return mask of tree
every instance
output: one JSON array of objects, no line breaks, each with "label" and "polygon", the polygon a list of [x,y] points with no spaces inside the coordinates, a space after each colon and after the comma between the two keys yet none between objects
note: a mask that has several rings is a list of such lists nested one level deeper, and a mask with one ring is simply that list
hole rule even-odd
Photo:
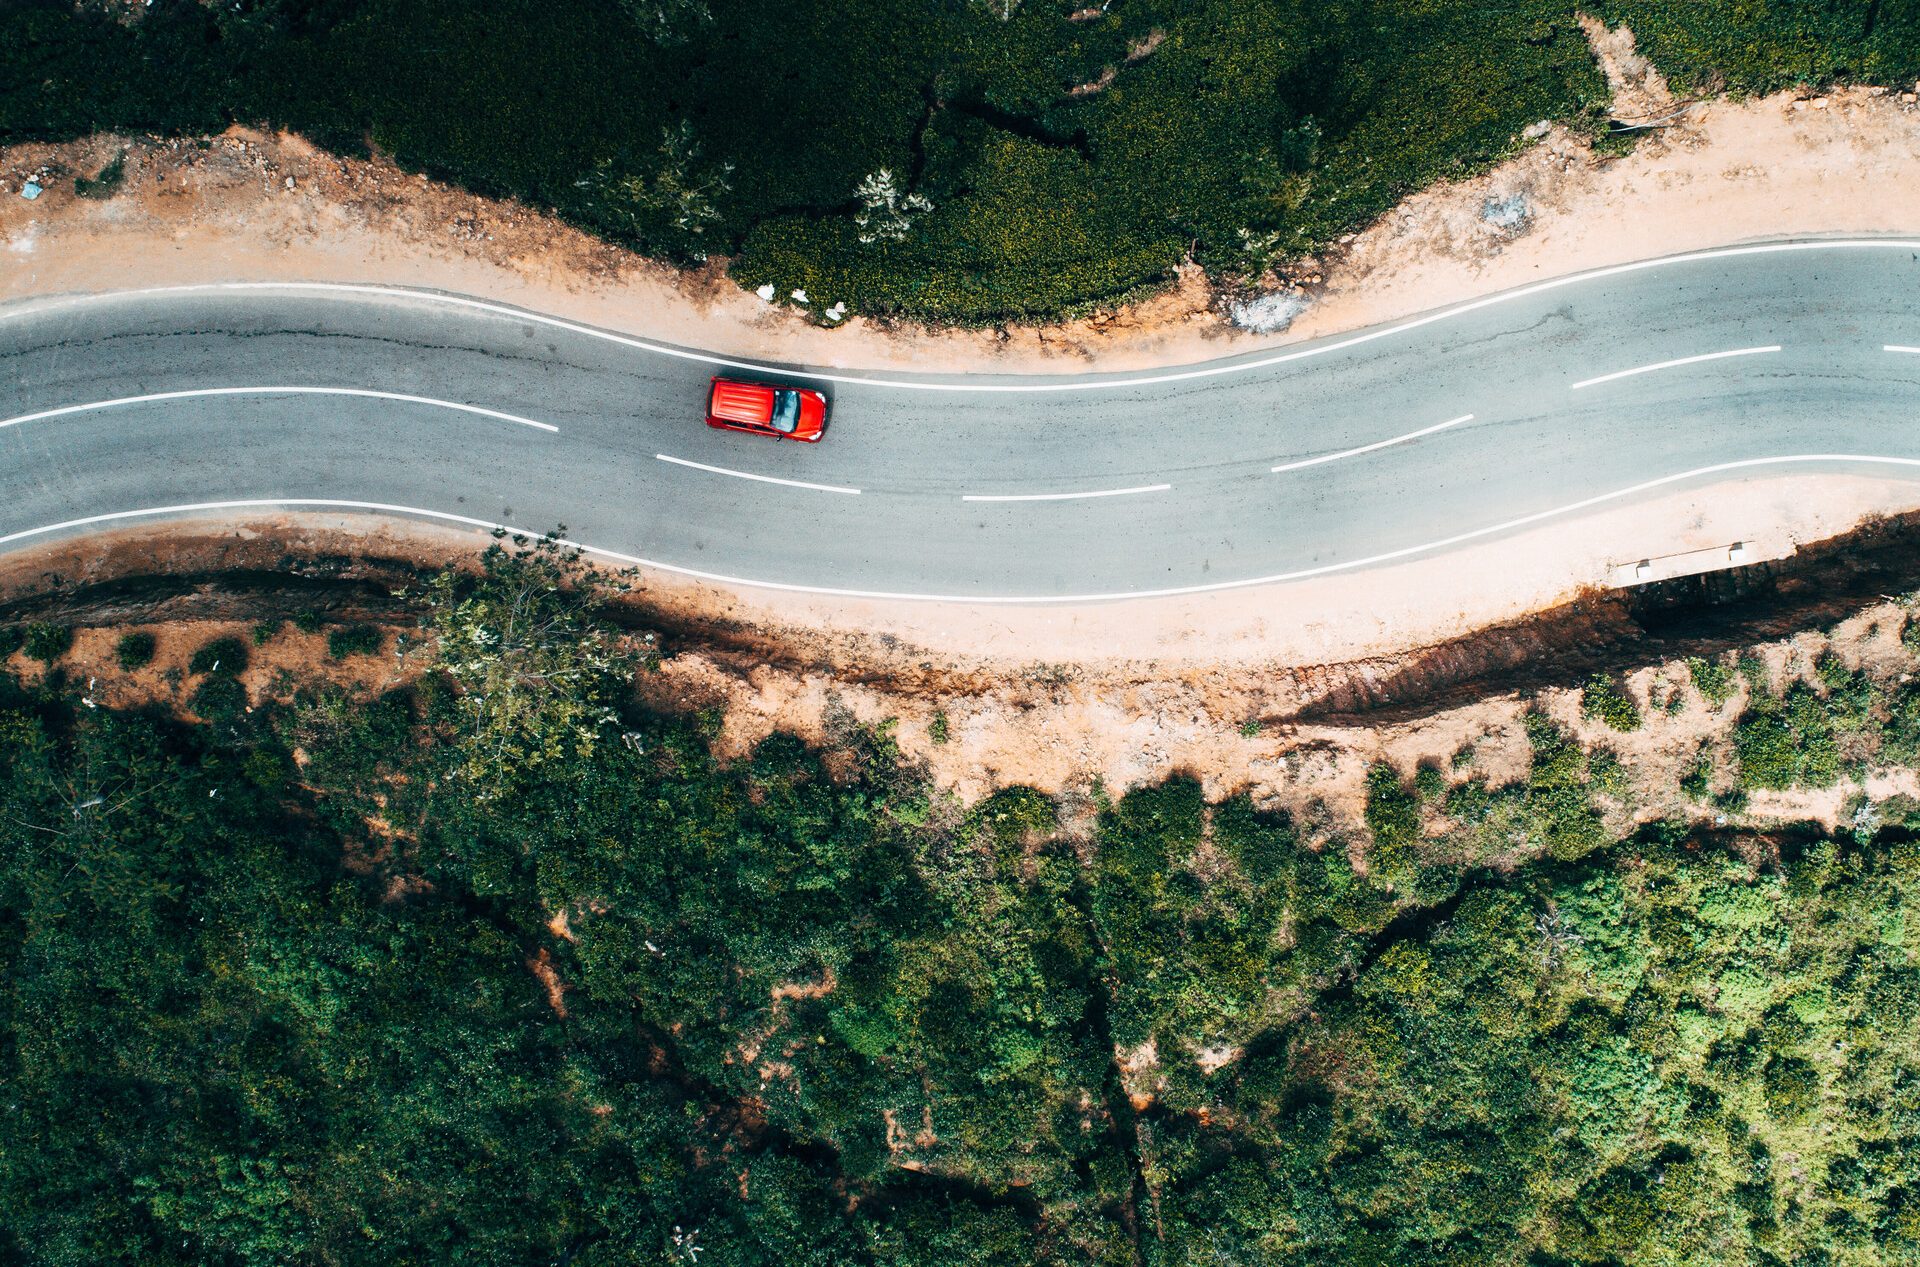
[{"label": "tree", "polygon": [[859,240],[865,244],[900,242],[907,238],[915,219],[932,210],[932,201],[916,191],[902,194],[890,169],[882,168],[866,176],[855,189],[855,196],[863,206],[854,219],[860,231]]}]

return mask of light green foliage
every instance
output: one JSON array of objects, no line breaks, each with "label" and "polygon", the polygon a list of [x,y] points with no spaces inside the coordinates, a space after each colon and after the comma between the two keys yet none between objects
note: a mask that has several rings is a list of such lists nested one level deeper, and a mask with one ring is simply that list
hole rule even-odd
[{"label": "light green foliage", "polygon": [[1614,679],[1597,673],[1588,680],[1581,692],[1581,711],[1584,716],[1598,720],[1613,730],[1624,732],[1636,730],[1642,722],[1639,708]]},{"label": "light green foliage", "polygon": [[597,595],[579,562],[578,552],[549,537],[512,550],[496,545],[483,556],[483,577],[477,585],[452,568],[436,576],[430,588],[438,646],[437,667],[455,687],[463,760],[457,774],[481,799],[542,773],[550,765],[589,757],[620,734],[617,705],[638,662],[624,640],[593,619]]},{"label": "light green foliage", "polygon": [[1691,657],[1686,662],[1691,680],[1695,688],[1710,706],[1717,708],[1730,698],[1734,689],[1734,676],[1723,659],[1710,660],[1700,657]]},{"label": "light green foliage", "polygon": [[1638,49],[1659,66],[1678,90],[1724,87],[1756,95],[1800,85],[1813,86],[1839,81],[1906,85],[1920,75],[1920,13],[1909,4],[1846,0],[1817,4],[1757,3],[1752,0],[1694,0],[1680,5],[1656,0],[1604,0],[1593,8],[1611,24],[1626,23],[1636,34]]}]

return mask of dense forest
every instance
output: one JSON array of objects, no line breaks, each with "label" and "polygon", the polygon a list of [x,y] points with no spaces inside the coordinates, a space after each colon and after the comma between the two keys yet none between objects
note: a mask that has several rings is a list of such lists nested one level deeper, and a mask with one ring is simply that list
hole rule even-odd
[{"label": "dense forest", "polygon": [[[1654,825],[1623,841],[1601,830],[1609,766],[1537,716],[1527,777],[1495,788],[1467,760],[1373,773],[1366,828],[1329,836],[1180,780],[1074,805],[1018,789],[960,806],[904,761],[889,728],[841,723],[821,750],[778,735],[729,765],[709,752],[710,718],[646,715],[630,702],[653,645],[611,624],[561,548],[503,543],[477,572],[445,575],[417,596],[426,628],[392,649],[427,658],[410,685],[369,701],[328,686],[248,706],[239,639],[204,647],[181,686],[194,715],[97,709],[60,670],[69,639],[54,625],[15,631],[8,644],[52,666],[42,684],[0,686],[0,1261],[26,1264],[1113,1264],[1880,1264],[1920,1260],[1920,847],[1896,800],[1838,839]],[[1826,782],[1871,741],[1897,756],[1916,683],[1880,687],[1833,667],[1814,685],[1755,693],[1734,755],[1743,784]],[[1740,668],[1701,663],[1693,690],[1722,692]],[[386,635],[339,630],[343,653],[370,652]],[[121,658],[137,665],[154,644],[131,632]]]},{"label": "dense forest", "polygon": [[[1218,274],[1243,276],[1333,241],[1433,180],[1470,173],[1515,152],[1528,125],[1549,118],[1599,136],[1609,131],[1607,87],[1565,0],[850,0],[837,4],[704,0],[14,0],[0,6],[0,143],[109,129],[198,134],[238,121],[288,126],[342,152],[378,151],[483,193],[515,196],[645,253],[682,260],[727,254],[737,280],[873,312],[972,322],[1054,315],[1149,287],[1189,255]],[[1683,88],[1757,91],[1844,79],[1894,85],[1920,77],[1920,0],[1598,0],[1584,9],[1637,30],[1643,50]]]}]

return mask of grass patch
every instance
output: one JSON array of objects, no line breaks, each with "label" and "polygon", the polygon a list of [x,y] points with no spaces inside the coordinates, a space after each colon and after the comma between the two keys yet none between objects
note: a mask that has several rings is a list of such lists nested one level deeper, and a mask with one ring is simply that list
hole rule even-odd
[{"label": "grass patch", "polygon": [[116,643],[116,662],[122,670],[132,672],[145,666],[153,660],[157,645],[155,634],[145,631],[137,631],[123,634]]}]

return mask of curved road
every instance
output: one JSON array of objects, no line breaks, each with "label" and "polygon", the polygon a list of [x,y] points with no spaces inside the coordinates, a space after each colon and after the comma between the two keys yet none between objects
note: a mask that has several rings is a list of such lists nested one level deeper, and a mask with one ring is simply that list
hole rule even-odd
[{"label": "curved road", "polygon": [[575,541],[657,567],[755,585],[888,596],[1024,602],[1202,590],[1312,574],[1438,549],[1659,487],[1796,468],[1920,475],[1920,240],[1776,244],[1680,257],[1567,278],[1355,335],[1172,371],[1065,378],[924,377],[781,371],[832,397],[831,431],[817,447],[708,430],[699,421],[707,378],[726,361],[479,301],[360,286],[216,286],[22,302],[0,311],[0,549],[162,514],[208,513],[230,503],[341,506],[541,532],[563,523]]}]

